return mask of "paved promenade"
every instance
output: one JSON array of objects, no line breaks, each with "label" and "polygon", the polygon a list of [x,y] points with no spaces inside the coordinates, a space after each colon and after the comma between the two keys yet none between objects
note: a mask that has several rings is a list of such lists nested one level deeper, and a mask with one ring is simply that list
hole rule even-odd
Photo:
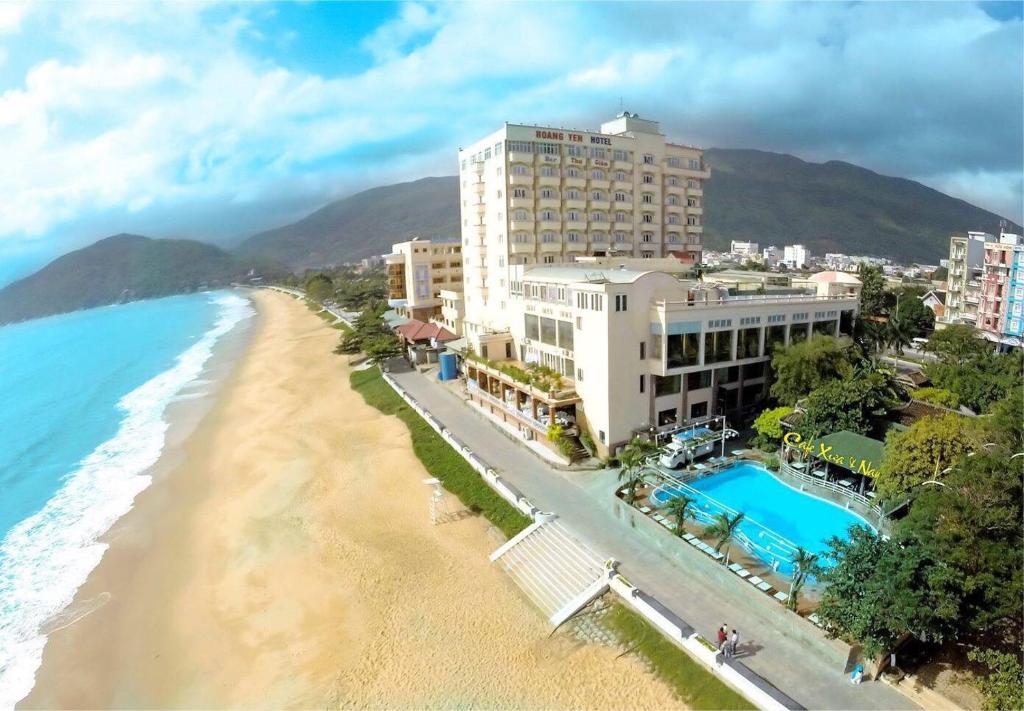
[{"label": "paved promenade", "polygon": [[679,546],[679,556],[670,558],[657,550],[643,534],[631,529],[631,523],[614,514],[615,471],[565,472],[548,466],[519,443],[513,441],[433,378],[411,371],[391,372],[399,383],[475,452],[540,508],[554,512],[583,539],[600,553],[621,561],[620,571],[632,582],[661,601],[708,639],[713,639],[717,627],[724,622],[740,631],[743,663],[808,709],[912,709],[917,707],[902,694],[880,682],[853,686],[843,672],[847,654],[844,646],[824,639],[824,635],[810,624],[793,618],[790,613],[737,579],[715,580],[718,572],[707,567],[715,564],[688,546]]}]

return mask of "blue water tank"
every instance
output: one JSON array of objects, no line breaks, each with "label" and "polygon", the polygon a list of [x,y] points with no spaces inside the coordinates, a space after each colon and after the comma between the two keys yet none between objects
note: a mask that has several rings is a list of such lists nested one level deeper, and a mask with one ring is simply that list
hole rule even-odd
[{"label": "blue water tank", "polygon": [[439,357],[440,368],[439,379],[445,381],[456,379],[458,375],[457,355],[454,353],[442,353]]}]

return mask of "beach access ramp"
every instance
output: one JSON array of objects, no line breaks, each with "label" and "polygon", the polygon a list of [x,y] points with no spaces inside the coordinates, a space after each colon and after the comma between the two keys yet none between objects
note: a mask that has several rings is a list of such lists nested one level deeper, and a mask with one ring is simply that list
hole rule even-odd
[{"label": "beach access ramp", "polygon": [[527,595],[545,614],[553,626],[559,625],[596,597],[607,591],[608,587],[605,559],[577,539],[559,520],[551,518],[537,521],[501,546],[489,558],[500,564]]}]

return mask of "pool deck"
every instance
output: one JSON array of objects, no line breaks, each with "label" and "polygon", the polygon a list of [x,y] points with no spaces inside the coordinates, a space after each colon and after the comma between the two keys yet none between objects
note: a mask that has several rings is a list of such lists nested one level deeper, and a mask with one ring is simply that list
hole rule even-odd
[{"label": "pool deck", "polygon": [[[436,374],[392,370],[392,377],[427,409],[538,506],[556,512],[588,545],[620,561],[620,569],[627,578],[654,596],[709,640],[723,621],[738,630],[741,638],[739,658],[748,666],[808,709],[908,709],[917,708],[905,695],[882,683],[850,684],[844,671],[849,647],[826,639],[823,633],[808,622],[786,611],[775,601],[704,554],[663,534],[654,520],[636,522],[615,495],[617,471],[611,470],[592,472],[569,472],[552,468],[493,425],[435,379]],[[641,529],[649,523],[654,533]]]}]

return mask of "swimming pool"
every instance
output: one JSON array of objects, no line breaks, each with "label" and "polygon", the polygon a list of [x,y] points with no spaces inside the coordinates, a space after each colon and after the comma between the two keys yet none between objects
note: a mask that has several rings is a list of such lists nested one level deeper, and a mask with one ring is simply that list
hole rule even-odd
[{"label": "swimming pool", "polygon": [[863,518],[835,504],[797,490],[783,483],[761,466],[749,463],[737,463],[719,472],[685,484],[662,484],[648,497],[656,506],[663,506],[671,499],[682,494],[694,498],[698,523],[706,525],[719,513],[744,512],[745,518],[740,525],[739,543],[750,552],[785,573],[791,573],[790,562],[797,546],[819,555],[827,550],[826,541],[834,535],[846,539],[850,526],[859,525],[875,530]]}]

